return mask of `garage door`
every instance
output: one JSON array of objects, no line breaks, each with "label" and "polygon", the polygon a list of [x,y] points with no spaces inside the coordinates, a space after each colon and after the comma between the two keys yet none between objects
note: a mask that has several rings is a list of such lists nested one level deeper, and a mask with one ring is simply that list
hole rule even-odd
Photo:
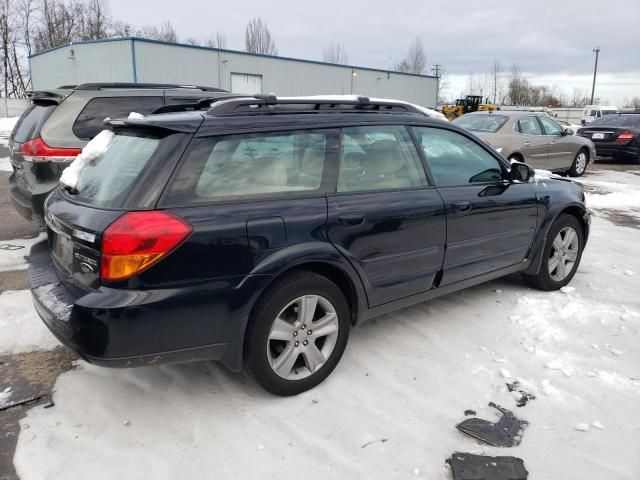
[{"label": "garage door", "polygon": [[235,73],[231,73],[231,90],[233,93],[250,94],[258,94],[262,93],[262,75]]}]

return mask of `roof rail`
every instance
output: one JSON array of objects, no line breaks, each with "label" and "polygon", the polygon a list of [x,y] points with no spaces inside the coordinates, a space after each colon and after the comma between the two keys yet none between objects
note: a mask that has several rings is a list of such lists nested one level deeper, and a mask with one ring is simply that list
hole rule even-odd
[{"label": "roof rail", "polygon": [[74,84],[75,85],[63,85],[56,88],[61,90],[65,89],[74,89],[78,86]]},{"label": "roof rail", "polygon": [[182,103],[169,104],[161,106],[151,112],[152,115],[159,114],[193,111],[208,109],[210,108],[212,103],[216,101],[236,98],[240,98],[243,96],[235,94],[236,95],[224,95],[213,97],[206,97],[196,102]]},{"label": "roof rail", "polygon": [[134,89],[138,88],[143,89],[186,89],[206,91],[217,92],[227,92],[227,90],[213,87],[199,86],[195,85],[173,84],[149,83],[136,83],[115,82],[111,83],[87,83],[75,86],[74,90],[90,90],[113,89]]},{"label": "roof rail", "polygon": [[[347,106],[351,109],[360,110],[385,112],[392,111],[401,111],[411,113],[422,113],[414,106],[405,102],[390,100],[372,100],[368,97],[352,95],[337,96],[277,97],[274,93],[263,95],[257,95],[249,97],[238,97],[230,99],[217,99],[207,113],[211,115],[219,115],[235,113],[240,111],[252,113],[274,113],[278,111],[297,111],[340,110]],[[301,105],[310,107],[301,109]]]}]

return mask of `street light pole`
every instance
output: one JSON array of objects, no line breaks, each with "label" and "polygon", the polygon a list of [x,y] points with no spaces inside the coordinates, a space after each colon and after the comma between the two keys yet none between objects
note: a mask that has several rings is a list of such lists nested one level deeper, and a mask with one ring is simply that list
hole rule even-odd
[{"label": "street light pole", "polygon": [[597,72],[598,58],[600,50],[599,46],[592,50],[595,52],[595,64],[594,69],[593,80],[591,96],[590,104],[593,105],[595,89],[596,77]]}]

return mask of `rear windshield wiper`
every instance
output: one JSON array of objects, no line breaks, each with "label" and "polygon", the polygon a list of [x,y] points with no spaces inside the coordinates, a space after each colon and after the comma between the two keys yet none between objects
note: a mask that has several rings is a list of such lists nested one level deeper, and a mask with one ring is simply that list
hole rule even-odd
[{"label": "rear windshield wiper", "polygon": [[67,191],[70,195],[78,195],[79,193],[79,192],[76,188],[68,186],[69,185],[63,185],[63,189]]}]

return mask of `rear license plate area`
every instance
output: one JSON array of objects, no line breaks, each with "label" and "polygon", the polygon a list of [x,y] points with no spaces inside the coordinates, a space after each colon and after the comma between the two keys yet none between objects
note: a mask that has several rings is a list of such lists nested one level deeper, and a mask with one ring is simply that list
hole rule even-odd
[{"label": "rear license plate area", "polygon": [[595,133],[592,135],[592,139],[597,140],[603,140],[605,138],[605,134],[603,133]]},{"label": "rear license plate area", "polygon": [[63,234],[55,233],[53,239],[53,256],[60,267],[64,269],[67,273],[71,273],[71,268],[73,264],[73,243],[70,237]]}]

